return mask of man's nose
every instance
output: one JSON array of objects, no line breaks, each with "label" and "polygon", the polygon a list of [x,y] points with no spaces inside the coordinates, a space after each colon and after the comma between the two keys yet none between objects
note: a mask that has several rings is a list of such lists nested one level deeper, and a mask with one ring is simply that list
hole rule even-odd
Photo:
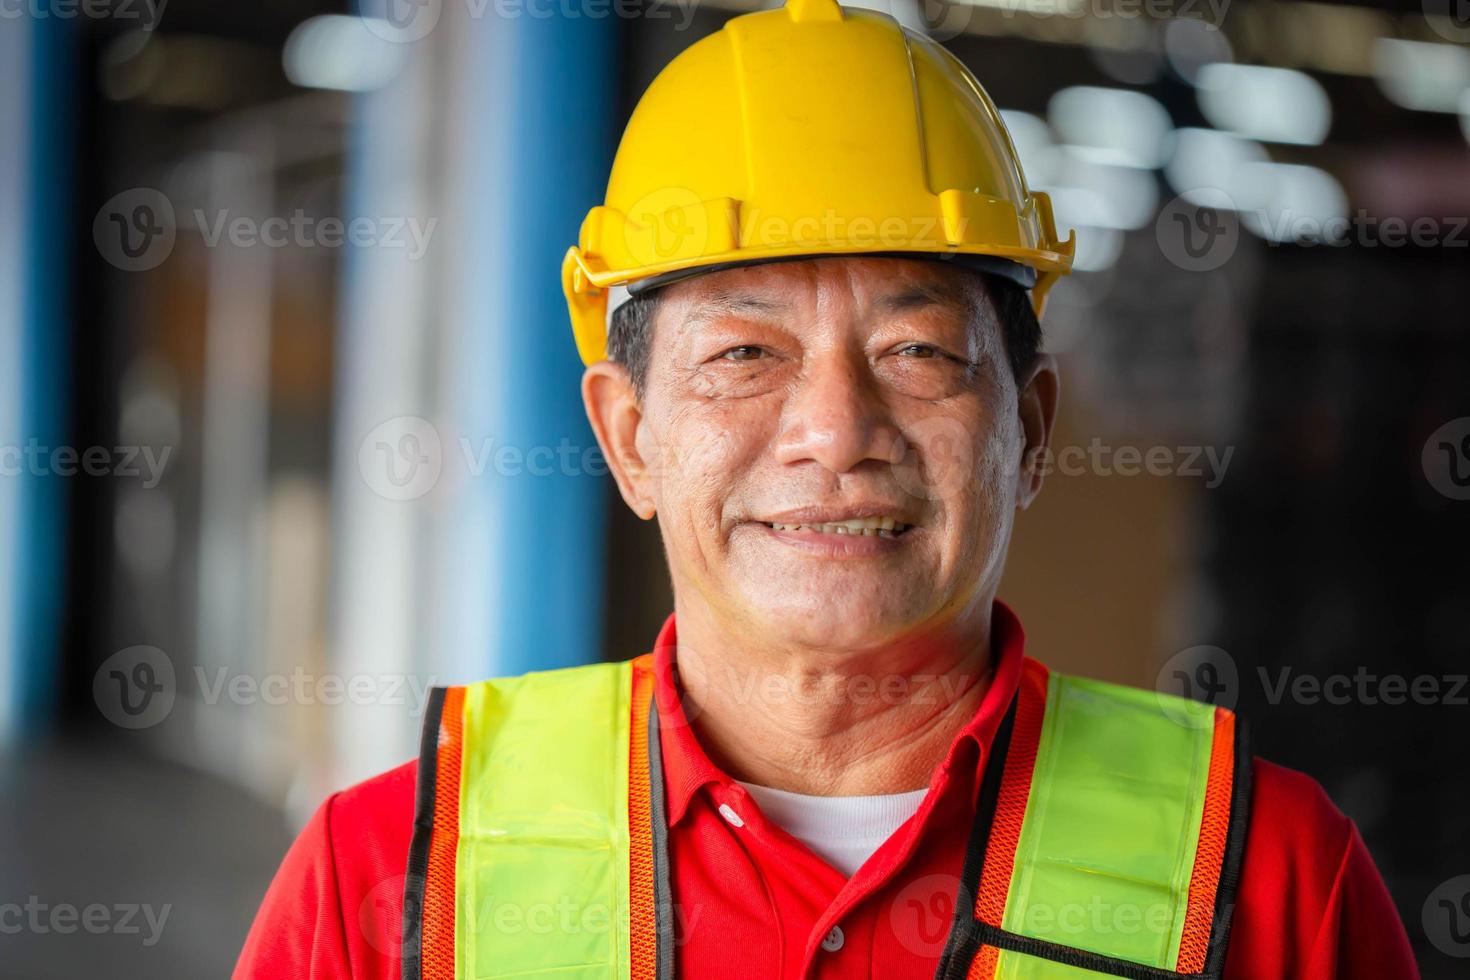
[{"label": "man's nose", "polygon": [[777,441],[777,459],[784,464],[811,460],[836,473],[845,473],[870,460],[896,465],[903,460],[904,446],[898,427],[894,423],[880,385],[861,353],[833,353],[816,358],[808,358],[800,377],[784,405],[781,430]]}]

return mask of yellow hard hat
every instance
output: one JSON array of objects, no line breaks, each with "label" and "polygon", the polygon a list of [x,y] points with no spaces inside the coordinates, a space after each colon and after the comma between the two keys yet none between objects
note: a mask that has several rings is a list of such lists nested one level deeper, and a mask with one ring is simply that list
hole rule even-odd
[{"label": "yellow hard hat", "polygon": [[587,365],[605,359],[609,287],[669,280],[715,267],[817,255],[908,254],[991,257],[984,261],[1025,271],[1038,316],[1050,285],[1070,270],[1076,235],[1059,242],[1048,195],[1028,190],[1014,147],[993,103],[963,64],[940,45],[904,29],[884,13],[842,8],[833,0],[789,0],[783,8],[740,15],[678,55],[648,87],[628,123],[612,167],[605,204],[591,208],[563,262],[562,279],[579,354]]}]

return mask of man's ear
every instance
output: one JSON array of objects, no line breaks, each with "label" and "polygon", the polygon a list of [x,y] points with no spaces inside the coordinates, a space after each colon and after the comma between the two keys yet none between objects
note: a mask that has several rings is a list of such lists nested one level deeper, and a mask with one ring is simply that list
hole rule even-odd
[{"label": "man's ear", "polygon": [[585,411],[625,503],[642,519],[651,519],[656,512],[651,467],[638,451],[637,437],[642,418],[642,411],[635,387],[625,367],[621,363],[605,360],[587,366],[581,385]]},{"label": "man's ear", "polygon": [[1041,352],[1018,391],[1018,413],[1023,441],[1020,467],[1018,472],[1016,501],[1019,508],[1026,509],[1039,493],[1050,461],[1050,443],[1054,428],[1059,397],[1059,377],[1054,356]]}]

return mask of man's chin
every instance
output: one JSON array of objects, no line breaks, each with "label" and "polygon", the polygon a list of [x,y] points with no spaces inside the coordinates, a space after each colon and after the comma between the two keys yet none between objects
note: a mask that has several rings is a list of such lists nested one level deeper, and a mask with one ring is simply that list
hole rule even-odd
[{"label": "man's chin", "polygon": [[890,638],[901,635],[914,625],[915,614],[895,603],[899,593],[895,589],[841,587],[826,583],[778,583],[768,579],[745,594],[749,597],[747,618],[758,632],[777,643],[836,649],[861,649],[883,644]]}]

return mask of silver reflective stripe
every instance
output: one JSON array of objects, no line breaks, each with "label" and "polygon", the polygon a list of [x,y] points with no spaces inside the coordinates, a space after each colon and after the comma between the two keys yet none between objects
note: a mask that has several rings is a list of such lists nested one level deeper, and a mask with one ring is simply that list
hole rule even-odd
[{"label": "silver reflective stripe", "polygon": [[608,295],[606,317],[606,326],[610,331],[613,313],[632,298],[627,285],[616,285],[608,287]]}]

